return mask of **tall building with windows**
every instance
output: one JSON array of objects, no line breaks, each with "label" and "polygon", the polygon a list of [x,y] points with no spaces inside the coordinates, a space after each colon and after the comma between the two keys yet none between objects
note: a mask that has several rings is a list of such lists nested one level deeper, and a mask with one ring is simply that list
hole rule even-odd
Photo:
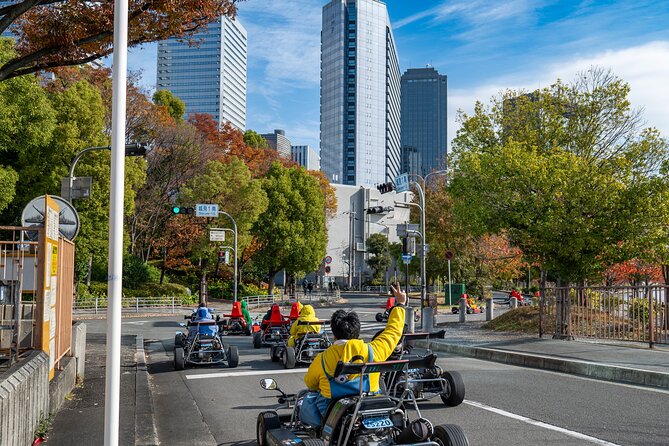
[{"label": "tall building with windows", "polygon": [[431,171],[446,168],[447,142],[447,75],[441,75],[433,68],[408,69],[401,77],[401,122],[402,164],[409,173],[416,173],[424,176]]},{"label": "tall building with windows", "polygon": [[233,19],[223,16],[219,20],[208,25],[207,30],[197,34],[193,37],[200,45],[193,46],[174,38],[159,42],[158,47],[157,89],[170,91],[186,103],[186,116],[196,113],[209,113],[221,125],[227,121],[242,131],[246,129],[247,50],[247,32],[238,19]]},{"label": "tall building with windows", "polygon": [[321,45],[320,150],[322,169],[331,182],[349,185],[360,185],[369,187],[394,179],[400,172],[400,72],[398,58],[390,22],[385,3],[377,0],[332,0],[323,7]]},{"label": "tall building with windows", "polygon": [[308,170],[320,170],[320,157],[316,151],[311,146],[307,145],[293,145],[291,148],[292,156],[292,160]]},{"label": "tall building with windows", "polygon": [[285,158],[290,159],[291,157],[291,143],[289,139],[285,136],[285,131],[281,129],[275,129],[273,133],[261,134],[261,135],[267,142],[268,146],[276,151]]}]

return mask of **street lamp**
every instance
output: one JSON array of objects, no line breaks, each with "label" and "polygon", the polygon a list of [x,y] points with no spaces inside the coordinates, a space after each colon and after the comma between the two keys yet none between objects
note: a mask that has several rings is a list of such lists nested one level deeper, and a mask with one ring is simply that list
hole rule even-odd
[{"label": "street lamp", "polygon": [[[65,200],[72,202],[72,192],[73,184],[75,179],[74,174],[74,170],[78,162],[83,155],[91,151],[102,150],[111,150],[111,146],[95,146],[86,148],[76,154],[71,163],[68,178],[68,186],[66,191],[64,186],[61,194]],[[147,152],[147,145],[140,143],[125,144],[125,157],[145,156]]]},{"label": "street lamp", "polygon": [[236,223],[234,219],[231,215],[224,211],[219,210],[218,213],[227,216],[231,221],[233,225],[234,237],[234,288],[233,294],[234,302],[237,302],[237,294],[238,284],[237,286],[238,278],[237,258],[238,246],[238,234],[237,227]]}]

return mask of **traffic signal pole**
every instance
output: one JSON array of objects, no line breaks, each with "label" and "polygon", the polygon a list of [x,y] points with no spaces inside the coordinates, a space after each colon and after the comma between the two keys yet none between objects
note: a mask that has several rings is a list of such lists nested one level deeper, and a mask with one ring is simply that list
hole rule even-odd
[{"label": "traffic signal pole", "polygon": [[234,233],[234,260],[233,265],[234,273],[234,289],[233,294],[234,298],[234,302],[237,302],[238,288],[238,276],[237,259],[238,237],[237,225],[234,219],[231,215],[224,211],[219,210],[218,213],[227,216],[231,221],[233,225]]}]

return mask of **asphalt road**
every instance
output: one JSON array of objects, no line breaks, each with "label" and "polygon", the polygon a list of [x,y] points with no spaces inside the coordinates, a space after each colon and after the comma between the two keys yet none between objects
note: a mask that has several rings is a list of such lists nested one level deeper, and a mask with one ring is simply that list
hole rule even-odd
[{"label": "asphalt road", "polygon": [[[580,445],[589,444],[612,445],[666,445],[669,441],[669,429],[666,413],[669,401],[669,392],[660,390],[593,380],[562,374],[440,354],[439,365],[446,370],[456,370],[462,374],[466,389],[466,400],[462,405],[452,408],[443,406],[439,399],[420,405],[423,415],[435,424],[452,423],[460,425],[466,433],[471,445]],[[174,371],[172,361],[173,338],[184,316],[164,318],[128,318],[123,321],[123,334],[143,334],[146,343],[158,434],[162,445],[255,445],[255,420],[259,412],[273,407],[276,403],[275,393],[261,389],[258,383],[261,378],[273,377],[286,392],[295,392],[303,388],[304,368],[285,370],[280,363],[270,362],[269,349],[254,350],[250,337],[230,337],[225,340],[239,348],[240,364],[236,369],[216,368],[190,368],[180,372]],[[368,338],[383,325],[374,322],[374,315],[386,300],[375,296],[347,297],[349,302],[342,307],[358,310],[363,324],[363,337]],[[90,332],[104,331],[104,321],[88,321]],[[332,308],[316,309],[319,317],[328,318]]]}]

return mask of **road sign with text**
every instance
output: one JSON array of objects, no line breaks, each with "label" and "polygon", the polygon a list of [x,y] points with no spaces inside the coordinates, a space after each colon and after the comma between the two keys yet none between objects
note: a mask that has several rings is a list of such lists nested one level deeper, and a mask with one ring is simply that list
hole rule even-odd
[{"label": "road sign with text", "polygon": [[196,204],[196,217],[214,217],[214,218],[218,217],[218,204]]},{"label": "road sign with text", "polygon": [[398,193],[407,192],[409,189],[409,183],[408,174],[404,173],[402,174],[401,174],[395,178],[395,182],[396,192]]}]

